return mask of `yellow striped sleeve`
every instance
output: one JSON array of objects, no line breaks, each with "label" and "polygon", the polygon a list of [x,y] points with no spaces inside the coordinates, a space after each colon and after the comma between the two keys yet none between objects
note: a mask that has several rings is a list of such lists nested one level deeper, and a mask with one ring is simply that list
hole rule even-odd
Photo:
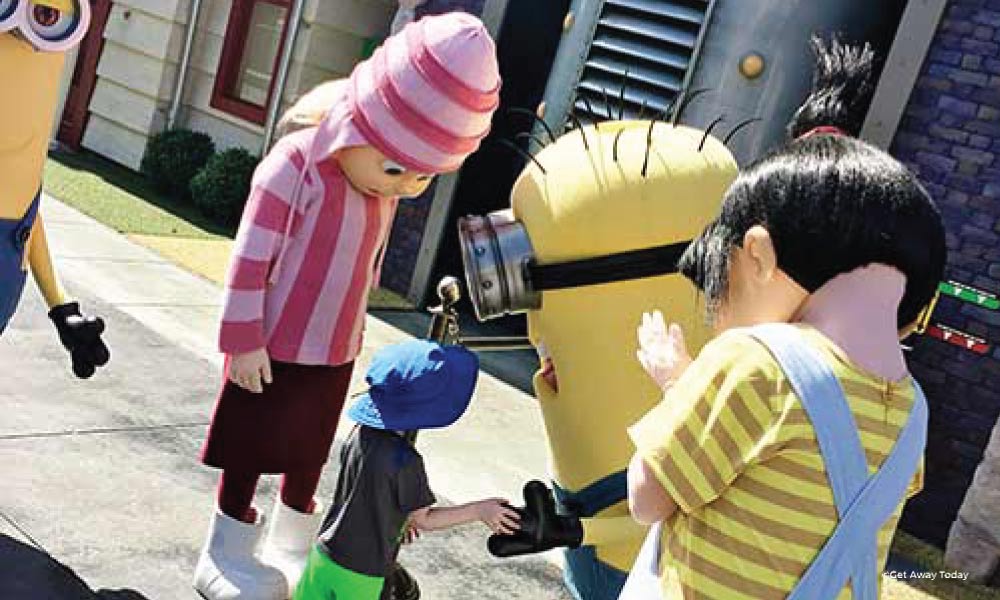
[{"label": "yellow striped sleeve", "polygon": [[909,485],[906,495],[907,500],[918,494],[923,490],[924,484],[924,474],[925,462],[922,456],[921,458],[915,474]]},{"label": "yellow striped sleeve", "polygon": [[721,336],[706,346],[685,373],[667,393],[662,402],[631,428],[629,432],[640,454],[663,487],[682,510],[688,514],[719,497],[765,446],[774,422],[770,401],[774,391],[773,374],[776,367],[770,354],[754,340],[744,334],[733,333]]}]

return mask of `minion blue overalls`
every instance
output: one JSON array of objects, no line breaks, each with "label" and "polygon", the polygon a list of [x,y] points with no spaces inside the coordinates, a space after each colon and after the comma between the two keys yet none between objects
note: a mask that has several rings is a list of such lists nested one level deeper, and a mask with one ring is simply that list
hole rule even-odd
[{"label": "minion blue overalls", "polygon": [[37,214],[41,195],[38,194],[21,220],[7,219],[0,219],[0,334],[4,331],[18,304],[26,281],[26,272],[23,268],[27,246]]}]

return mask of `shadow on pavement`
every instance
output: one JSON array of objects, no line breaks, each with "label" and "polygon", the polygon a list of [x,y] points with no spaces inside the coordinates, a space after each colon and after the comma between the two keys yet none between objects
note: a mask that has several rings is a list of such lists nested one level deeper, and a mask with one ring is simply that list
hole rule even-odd
[{"label": "shadow on pavement", "polygon": [[149,600],[147,597],[136,591],[128,589],[123,589],[121,590],[99,590],[97,593],[97,598],[104,600]]},{"label": "shadow on pavement", "polygon": [[68,567],[57,561],[49,555],[36,547],[19,541],[0,533],[0,598],[23,600],[150,600],[141,594],[132,590],[102,590],[96,593]]}]

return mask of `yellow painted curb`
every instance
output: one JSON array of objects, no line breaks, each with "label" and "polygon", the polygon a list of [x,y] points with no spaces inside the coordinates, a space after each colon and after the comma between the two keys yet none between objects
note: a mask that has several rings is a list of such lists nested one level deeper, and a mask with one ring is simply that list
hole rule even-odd
[{"label": "yellow painted curb", "polygon": [[[137,243],[150,249],[185,269],[220,285],[224,284],[232,249],[232,240],[224,239],[218,240],[132,234],[127,237]],[[412,310],[416,307],[403,297],[389,290],[378,288],[369,295],[368,309],[393,310]]]}]

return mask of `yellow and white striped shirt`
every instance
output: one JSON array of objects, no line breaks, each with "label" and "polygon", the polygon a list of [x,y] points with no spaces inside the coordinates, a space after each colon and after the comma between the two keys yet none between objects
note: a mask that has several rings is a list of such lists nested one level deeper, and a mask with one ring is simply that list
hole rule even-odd
[{"label": "yellow and white striped shirt", "polygon": [[[731,331],[710,342],[657,407],[629,430],[641,455],[680,509],[664,526],[662,581],[667,599],[784,599],[835,529],[837,513],[813,427],[775,359],[763,345],[745,332]],[[914,389],[911,378],[893,382],[874,376],[852,364],[837,346],[813,328],[800,326],[808,341],[826,356],[846,395],[861,435],[870,473],[874,473],[892,449],[913,405]],[[903,502],[879,532],[878,572],[882,570]],[[922,486],[922,464],[908,494],[914,495]],[[852,597],[847,585],[837,598]]]}]

